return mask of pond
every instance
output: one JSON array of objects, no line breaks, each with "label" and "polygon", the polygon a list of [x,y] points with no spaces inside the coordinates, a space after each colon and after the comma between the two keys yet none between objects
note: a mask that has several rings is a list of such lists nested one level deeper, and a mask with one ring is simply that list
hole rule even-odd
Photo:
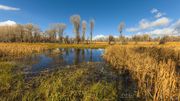
[{"label": "pond", "polygon": [[84,62],[103,62],[102,55],[104,51],[104,49],[85,49],[67,48],[56,48],[58,49],[49,50],[39,54],[33,54],[32,56],[21,59],[20,62],[21,62],[29,67],[24,70],[27,72],[32,72],[34,73],[39,72],[43,70],[57,68],[57,67],[61,67],[71,65],[77,65]]}]

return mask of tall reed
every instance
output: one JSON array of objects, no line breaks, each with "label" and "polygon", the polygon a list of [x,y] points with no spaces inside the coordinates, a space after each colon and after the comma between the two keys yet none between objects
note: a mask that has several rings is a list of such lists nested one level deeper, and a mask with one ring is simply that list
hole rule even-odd
[{"label": "tall reed", "polygon": [[170,56],[171,58],[166,61],[164,60],[158,59],[161,61],[157,61],[157,58],[153,56],[148,54],[148,50],[141,52],[137,52],[138,47],[129,47],[116,45],[114,46],[108,47],[105,51],[104,58],[109,62],[118,70],[122,70],[122,68],[129,70],[129,71],[133,78],[137,83],[137,87],[138,91],[137,92],[137,96],[138,96],[147,100],[147,101],[151,100],[155,101],[162,100],[173,100],[178,98],[179,94],[178,88],[178,84],[180,83],[178,80],[178,76],[175,70],[176,65],[176,61],[172,61],[174,60],[170,59],[174,57]]}]

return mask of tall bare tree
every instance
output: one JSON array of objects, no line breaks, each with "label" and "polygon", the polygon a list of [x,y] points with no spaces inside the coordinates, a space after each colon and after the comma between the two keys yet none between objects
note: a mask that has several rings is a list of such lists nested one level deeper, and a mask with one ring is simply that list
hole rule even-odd
[{"label": "tall bare tree", "polygon": [[118,30],[120,34],[120,41],[122,41],[123,37],[122,33],[125,26],[125,23],[123,22],[121,22],[118,27]]},{"label": "tall bare tree", "polygon": [[40,41],[40,37],[41,31],[39,27],[40,26],[34,25],[33,26],[32,34],[33,38],[33,42],[35,42]]},{"label": "tall bare tree", "polygon": [[95,22],[94,19],[91,19],[90,22],[90,39],[92,43],[93,34],[94,26]]},{"label": "tall bare tree", "polygon": [[109,41],[108,39],[109,43],[110,45],[112,41],[115,41],[114,37],[111,35],[109,35]]},{"label": "tall bare tree", "polygon": [[62,23],[56,23],[58,24],[53,24],[52,26],[56,31],[56,32],[58,35],[60,43],[64,42],[63,41],[63,37],[64,31],[66,28],[66,24]]},{"label": "tall bare tree", "polygon": [[24,31],[24,26],[19,24],[20,25],[17,25],[18,32],[19,34],[19,39],[20,37],[19,41],[22,42],[24,41],[24,35],[25,29]]},{"label": "tall bare tree", "polygon": [[34,24],[28,23],[30,24],[26,24],[25,27],[26,34],[25,35],[25,40],[29,42],[33,42],[31,41],[32,37],[33,25]]},{"label": "tall bare tree", "polygon": [[82,39],[83,43],[85,40],[85,36],[87,25],[87,23],[84,19],[82,22]]},{"label": "tall bare tree", "polygon": [[81,17],[78,15],[74,15],[70,17],[70,20],[71,22],[74,26],[74,31],[76,34],[76,41],[79,45],[80,39],[80,31],[79,33],[80,27],[80,23]]},{"label": "tall bare tree", "polygon": [[54,42],[56,38],[56,30],[54,29],[48,29],[48,31],[47,29],[45,33],[49,36],[47,37],[50,39],[47,39],[51,42]]},{"label": "tall bare tree", "polygon": [[37,38],[38,35],[39,37],[40,32],[40,28],[36,25],[30,23],[25,25],[24,25],[26,33],[25,38],[28,42],[30,42],[35,41],[33,40]]}]

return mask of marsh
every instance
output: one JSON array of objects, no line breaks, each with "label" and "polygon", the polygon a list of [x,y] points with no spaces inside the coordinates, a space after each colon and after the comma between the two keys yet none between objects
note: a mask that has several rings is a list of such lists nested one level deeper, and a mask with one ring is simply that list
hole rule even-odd
[{"label": "marsh", "polygon": [[65,66],[78,65],[82,63],[95,62],[104,62],[103,57],[102,59],[103,52],[104,54],[104,49],[99,48],[99,49],[81,48],[56,48],[54,49],[50,49],[45,51],[41,53],[35,54],[33,54],[29,56],[19,59],[18,62],[21,63],[27,67],[26,69],[25,67],[25,72],[30,72],[37,73],[44,70],[52,70],[54,68],[64,68]]}]

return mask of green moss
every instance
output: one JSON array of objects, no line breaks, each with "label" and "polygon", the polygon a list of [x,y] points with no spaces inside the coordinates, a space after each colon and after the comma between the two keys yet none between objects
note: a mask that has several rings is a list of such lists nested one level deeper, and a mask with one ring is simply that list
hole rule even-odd
[{"label": "green moss", "polygon": [[10,88],[10,83],[13,77],[13,75],[11,73],[13,65],[12,63],[6,62],[0,62],[0,92],[5,91],[9,90],[7,89]]},{"label": "green moss", "polygon": [[101,68],[99,68],[100,65],[95,64],[91,63],[87,65],[88,64],[84,64],[81,66],[70,66],[70,68],[59,69],[49,72],[39,74],[39,76],[35,76],[30,79],[26,79],[26,82],[25,79],[25,75],[22,74],[21,68],[14,63],[10,62],[1,62],[0,65],[0,99],[4,101],[20,100],[27,101],[81,101],[87,101],[94,100],[98,101],[105,100],[115,100],[117,95],[116,96],[115,82],[111,81],[111,82],[106,79],[110,76],[108,76],[103,72],[101,72]]},{"label": "green moss", "polygon": [[[94,73],[100,72],[96,68],[91,66],[90,67],[86,66],[86,69],[83,65],[82,67],[74,68],[67,68],[54,71],[56,72],[49,73],[45,73],[40,76],[36,77],[32,80],[28,82],[29,86],[26,86],[27,90],[24,94],[22,99],[32,101],[38,100],[43,101],[45,100],[50,101],[84,101],[84,100],[88,101],[93,100],[115,100],[117,95],[116,96],[115,82],[109,82],[100,77],[99,80],[93,80],[94,79],[97,79],[98,75]],[[92,80],[92,76],[93,75],[95,75]],[[94,99],[91,98],[93,97]]]},{"label": "green moss", "polygon": [[91,85],[90,87],[86,92],[84,97],[84,101],[102,101],[106,100],[107,101],[115,101],[117,98],[116,89],[115,89],[113,84],[105,82],[98,82],[96,83]]},{"label": "green moss", "polygon": [[11,100],[18,99],[18,97],[22,95],[22,91],[24,84],[24,77],[19,69],[15,70],[16,66],[16,64],[12,62],[0,62],[0,99],[5,100]]}]

